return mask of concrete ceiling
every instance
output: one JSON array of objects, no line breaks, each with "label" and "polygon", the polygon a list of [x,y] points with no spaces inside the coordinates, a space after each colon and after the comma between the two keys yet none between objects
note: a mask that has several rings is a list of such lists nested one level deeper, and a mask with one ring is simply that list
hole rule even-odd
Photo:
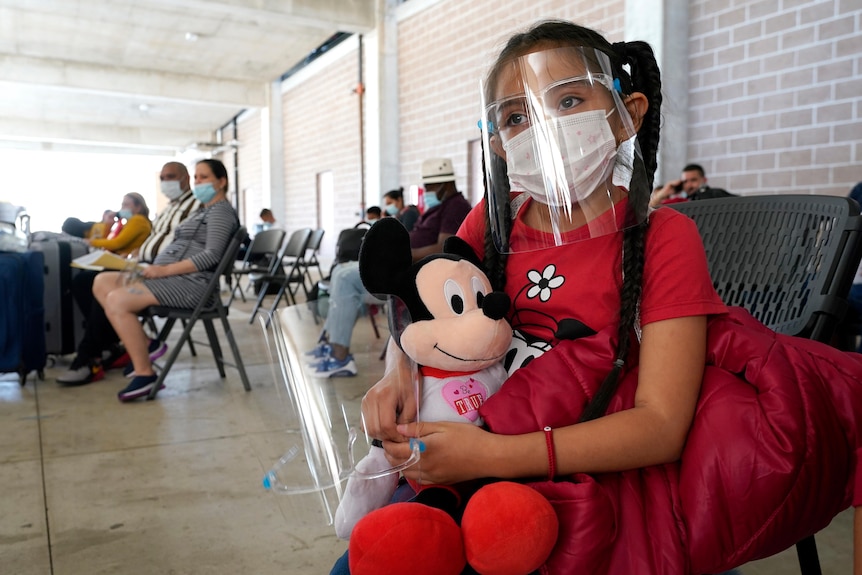
[{"label": "concrete ceiling", "polygon": [[337,32],[364,33],[374,28],[375,0],[0,0],[0,147],[59,149],[64,148],[161,153],[171,153],[191,148],[198,142],[212,142],[214,132],[244,109],[265,106],[270,83],[280,77]]}]

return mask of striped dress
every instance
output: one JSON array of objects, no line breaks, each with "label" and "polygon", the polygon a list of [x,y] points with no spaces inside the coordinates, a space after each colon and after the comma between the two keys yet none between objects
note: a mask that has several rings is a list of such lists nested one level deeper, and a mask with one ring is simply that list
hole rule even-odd
[{"label": "striped dress", "polygon": [[198,271],[191,273],[144,280],[146,287],[154,294],[160,305],[179,308],[191,308],[196,306],[205,292],[214,270],[222,259],[229,243],[239,226],[238,218],[235,211],[226,199],[204,208],[192,215],[176,228],[174,239],[155,259],[153,263],[157,265],[164,265],[187,259],[191,259]]},{"label": "striped dress", "polygon": [[140,247],[139,260],[146,262],[153,262],[156,256],[169,245],[173,237],[175,229],[193,213],[202,206],[190,190],[183,193],[179,198],[170,202],[164,211],[158,215],[153,223],[150,235]]}]

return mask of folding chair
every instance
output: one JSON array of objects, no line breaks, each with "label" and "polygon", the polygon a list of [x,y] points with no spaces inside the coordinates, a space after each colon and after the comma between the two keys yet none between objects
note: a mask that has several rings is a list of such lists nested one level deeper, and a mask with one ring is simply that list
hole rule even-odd
[{"label": "folding chair", "polygon": [[310,267],[317,267],[319,278],[323,277],[322,271],[318,257],[319,251],[325,231],[322,227],[313,231],[309,241],[307,249],[310,253],[307,258],[304,258],[301,265],[303,269],[304,276],[308,278],[309,284],[309,290],[314,286],[314,282],[311,277],[309,270]]},{"label": "folding chair", "polygon": [[[229,273],[242,243],[247,235],[246,228],[240,227],[234,235],[226,250],[223,258],[214,272],[204,295],[195,308],[175,308],[163,306],[150,306],[140,314],[145,318],[162,317],[166,320],[157,337],[160,341],[164,342],[176,321],[180,319],[185,327],[178,341],[169,354],[148,397],[149,401],[154,399],[185,342],[192,348],[191,332],[197,321],[203,321],[219,374],[222,378],[226,377],[224,366],[228,365],[238,369],[245,391],[251,390],[242,359],[230,325],[227,318],[229,308],[223,304],[220,294],[221,277]],[[227,363],[224,359],[214,324],[215,319],[220,319],[232,351],[235,364]]]},{"label": "folding chair", "polygon": [[[736,197],[671,204],[667,206],[691,217],[697,225],[705,247],[710,272],[715,288],[726,304],[743,307],[768,327],[779,333],[805,337],[828,344],[848,308],[847,296],[862,254],[862,221],[858,204],[844,197],[800,195],[774,195],[770,196]],[[814,534],[796,544],[802,575],[820,575],[821,571]]]},{"label": "folding chair", "polygon": [[281,229],[269,229],[255,235],[242,262],[235,265],[232,274],[235,281],[228,301],[226,305],[230,306],[238,290],[243,302],[247,301],[240,285],[240,281],[243,276],[249,276],[253,274],[265,274],[272,266],[273,261],[275,261],[281,248],[286,232]]},{"label": "folding chair", "polygon": [[274,283],[280,286],[269,312],[270,318],[283,297],[287,293],[288,305],[296,305],[296,294],[301,286],[307,298],[309,294],[302,268],[306,251],[310,241],[312,232],[311,228],[303,228],[292,233],[288,241],[268,272],[260,278],[261,288],[255,305],[248,323],[252,323],[266,295],[270,284]]}]

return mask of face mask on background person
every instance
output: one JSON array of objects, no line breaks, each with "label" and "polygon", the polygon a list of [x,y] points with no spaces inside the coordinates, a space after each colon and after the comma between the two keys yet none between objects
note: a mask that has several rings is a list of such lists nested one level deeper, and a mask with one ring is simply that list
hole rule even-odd
[{"label": "face mask on background person", "polygon": [[216,196],[216,191],[211,183],[202,183],[196,185],[193,191],[193,195],[202,203],[205,204],[211,201]]},{"label": "face mask on background person", "polygon": [[423,192],[423,197],[425,205],[425,209],[429,210],[441,204],[441,202],[437,196],[436,191],[429,191],[427,190]]},{"label": "face mask on background person", "polygon": [[171,180],[167,181],[161,181],[160,184],[161,188],[161,192],[172,201],[178,198],[182,195],[183,191],[181,190],[179,181],[175,180]]},{"label": "face mask on background person", "polygon": [[122,209],[117,212],[117,216],[122,219],[127,219],[131,218],[133,214],[132,214],[131,210],[126,209]]},{"label": "face mask on background person", "polygon": [[390,216],[394,216],[398,213],[398,209],[396,205],[393,203],[385,205],[385,212]]},{"label": "face mask on background person", "polygon": [[[536,126],[532,126],[503,145],[506,152],[508,174],[512,191],[525,191],[535,200],[548,205],[560,207],[584,200],[604,181],[613,167],[616,154],[616,142],[606,118],[608,114],[603,110],[595,110],[562,117],[550,122],[551,141],[540,141],[536,136]],[[537,159],[544,156],[536,152],[540,146],[547,147],[558,147],[562,160],[560,165],[546,167],[537,163]],[[546,176],[553,181],[553,195],[549,197],[545,184]]]}]

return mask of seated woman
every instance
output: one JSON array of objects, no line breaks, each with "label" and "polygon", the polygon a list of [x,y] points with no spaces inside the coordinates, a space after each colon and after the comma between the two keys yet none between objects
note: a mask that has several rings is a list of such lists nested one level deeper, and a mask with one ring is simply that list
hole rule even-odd
[{"label": "seated woman", "polygon": [[[100,380],[104,377],[102,359],[108,367],[122,352],[114,352],[118,339],[99,306],[94,305],[92,288],[96,277],[100,272],[88,270],[79,270],[73,277],[71,289],[73,297],[87,321],[84,335],[78,343],[76,356],[68,370],[58,376],[57,382],[62,385],[81,385]],[[149,217],[149,209],[144,198],[139,193],[128,193],[123,197],[120,212],[105,211],[102,222],[94,224],[86,237],[86,243],[92,247],[106,250],[127,257],[140,247],[150,234],[152,227]],[[109,234],[116,215],[118,219],[115,232]],[[103,352],[107,352],[107,356],[103,358]]]},{"label": "seated woman", "polygon": [[148,339],[138,318],[138,313],[150,306],[157,305],[181,308],[194,307],[201,299],[216,267],[224,255],[228,245],[239,224],[236,212],[227,200],[228,177],[225,166],[219,160],[205,159],[196,164],[194,195],[205,207],[183,222],[176,230],[173,242],[142,272],[143,282],[127,286],[118,272],[98,274],[92,290],[123,343],[131,359],[134,370],[131,383],[117,394],[121,402],[130,401],[148,394],[157,379],[148,352]]}]

